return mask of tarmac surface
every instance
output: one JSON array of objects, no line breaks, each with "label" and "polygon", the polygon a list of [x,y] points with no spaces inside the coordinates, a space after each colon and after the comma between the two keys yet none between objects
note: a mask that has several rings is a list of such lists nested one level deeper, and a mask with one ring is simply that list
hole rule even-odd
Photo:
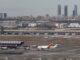
[{"label": "tarmac surface", "polygon": [[[56,49],[47,49],[43,51],[37,51],[37,50],[19,50],[19,49],[16,49],[16,50],[0,50],[0,52],[1,54],[0,54],[0,57],[4,57],[5,58],[5,60],[53,60],[54,59],[54,60],[60,60],[61,59],[61,60],[68,60],[64,58],[68,58],[74,56],[74,57],[78,55],[78,57],[80,57],[79,55],[80,54],[80,45],[60,45],[59,47],[56,48]],[[4,52],[4,53],[1,53],[1,52]],[[22,53],[19,53],[19,52],[22,52]],[[5,52],[7,52],[6,54]],[[13,54],[12,52],[14,52]],[[18,53],[17,52],[18,52]],[[55,58],[55,59],[54,58]]]}]

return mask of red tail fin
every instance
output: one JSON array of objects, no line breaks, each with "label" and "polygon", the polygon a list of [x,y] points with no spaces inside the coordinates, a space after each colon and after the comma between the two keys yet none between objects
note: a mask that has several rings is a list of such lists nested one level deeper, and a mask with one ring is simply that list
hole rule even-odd
[{"label": "red tail fin", "polygon": [[51,47],[53,44],[54,43],[50,43],[48,46],[48,48],[52,48]]}]

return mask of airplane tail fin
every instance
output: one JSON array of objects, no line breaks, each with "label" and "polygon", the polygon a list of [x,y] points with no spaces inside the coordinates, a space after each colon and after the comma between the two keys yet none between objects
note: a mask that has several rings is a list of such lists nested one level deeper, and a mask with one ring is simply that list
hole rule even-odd
[{"label": "airplane tail fin", "polygon": [[48,48],[52,48],[50,47],[53,46],[53,43],[50,43],[48,46]]},{"label": "airplane tail fin", "polygon": [[58,44],[53,45],[53,43],[52,43],[48,45],[48,48],[54,48],[58,47]]}]

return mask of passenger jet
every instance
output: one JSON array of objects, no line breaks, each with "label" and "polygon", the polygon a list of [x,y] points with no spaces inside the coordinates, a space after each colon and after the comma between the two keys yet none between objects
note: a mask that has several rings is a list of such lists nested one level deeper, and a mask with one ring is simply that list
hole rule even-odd
[{"label": "passenger jet", "polygon": [[58,47],[58,44],[53,45],[53,43],[51,43],[48,45],[37,46],[37,49],[40,50],[50,49],[54,49]]}]

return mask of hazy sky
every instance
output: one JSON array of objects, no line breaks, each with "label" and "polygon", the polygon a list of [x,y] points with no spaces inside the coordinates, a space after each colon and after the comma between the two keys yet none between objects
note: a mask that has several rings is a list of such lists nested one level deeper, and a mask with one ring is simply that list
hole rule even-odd
[{"label": "hazy sky", "polygon": [[69,11],[68,9],[70,17],[72,15],[72,11],[74,7],[75,4],[78,5],[78,14],[80,14],[80,7],[79,3],[80,5],[80,0],[0,0],[0,12],[4,12],[8,13],[8,16],[21,16],[30,15],[28,16],[32,15],[35,16],[39,15],[43,15],[50,14],[50,16],[57,16],[57,5],[60,4],[62,5],[62,11],[63,13],[63,9],[64,5],[68,5],[69,9],[68,7]]}]

